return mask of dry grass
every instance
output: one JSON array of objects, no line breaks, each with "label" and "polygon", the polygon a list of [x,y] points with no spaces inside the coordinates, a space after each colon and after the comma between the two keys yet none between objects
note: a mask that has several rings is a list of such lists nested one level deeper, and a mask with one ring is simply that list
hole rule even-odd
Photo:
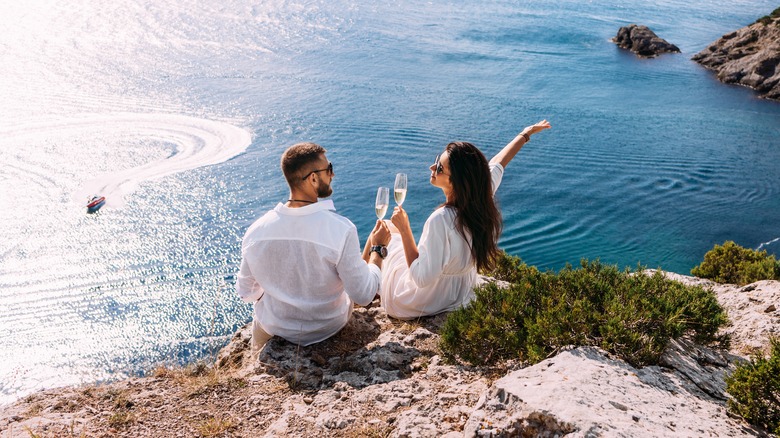
[{"label": "dry grass", "polygon": [[[88,435],[83,431],[76,435],[74,423],[71,423],[70,427],[66,429],[46,431],[44,435],[43,432],[37,432],[29,427],[25,426],[24,429],[30,438],[50,438],[48,437],[57,438],[84,438]],[[3,435],[6,436],[11,436],[9,435]]]},{"label": "dry grass", "polygon": [[413,320],[399,320],[391,319],[391,323],[395,329],[405,334],[411,334],[417,329],[425,326],[421,317]]},{"label": "dry grass", "polygon": [[199,363],[182,368],[176,368],[158,367],[152,372],[153,377],[173,380],[174,383],[182,387],[185,396],[189,398],[196,397],[211,390],[230,389],[241,388],[246,386],[246,380],[228,375],[216,367],[210,367],[200,361]]},{"label": "dry grass", "polygon": [[124,409],[120,409],[111,414],[111,415],[108,419],[108,423],[111,427],[118,428],[122,428],[130,425],[135,423],[137,419],[136,415],[132,412]]},{"label": "dry grass", "polygon": [[347,438],[387,438],[391,436],[394,427],[390,425],[385,424],[369,425],[364,425],[358,428],[354,428],[345,432],[344,437]]},{"label": "dry grass", "polygon": [[238,424],[231,418],[221,418],[211,417],[201,423],[197,428],[199,434],[204,437],[209,438],[218,436],[235,427]]},{"label": "dry grass", "polygon": [[104,392],[102,396],[103,400],[108,401],[112,412],[107,421],[110,427],[121,428],[134,424],[137,420],[137,415],[132,410],[135,405],[134,401],[131,399],[128,391],[111,388]]},{"label": "dry grass", "polygon": [[76,401],[69,398],[65,398],[64,399],[60,399],[57,403],[52,406],[51,410],[57,412],[64,412],[71,413],[75,412],[79,409],[79,405]]},{"label": "dry grass", "polygon": [[36,434],[35,432],[28,427],[25,426],[25,431],[29,434],[30,438],[41,438],[41,435]]},{"label": "dry grass", "polygon": [[25,416],[28,417],[35,417],[37,416],[43,411],[44,407],[40,402],[35,402],[29,406],[25,412]]}]

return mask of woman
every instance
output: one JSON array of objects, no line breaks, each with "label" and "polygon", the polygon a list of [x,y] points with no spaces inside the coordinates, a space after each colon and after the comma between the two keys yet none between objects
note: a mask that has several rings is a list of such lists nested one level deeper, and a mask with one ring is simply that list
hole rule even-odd
[{"label": "woman", "polygon": [[473,289],[477,279],[477,270],[491,268],[499,251],[497,245],[502,226],[501,217],[494,199],[494,194],[502,179],[504,169],[531,136],[551,126],[544,120],[526,128],[488,162],[482,153],[470,143],[456,142],[448,144],[445,151],[436,158],[431,170],[430,183],[443,191],[446,201],[430,215],[424,226],[419,245],[415,243],[408,217],[403,207],[395,207],[391,220],[393,233],[382,272],[382,284],[380,290],[382,305],[390,316],[401,319],[411,319],[453,310],[471,301],[474,297]]}]

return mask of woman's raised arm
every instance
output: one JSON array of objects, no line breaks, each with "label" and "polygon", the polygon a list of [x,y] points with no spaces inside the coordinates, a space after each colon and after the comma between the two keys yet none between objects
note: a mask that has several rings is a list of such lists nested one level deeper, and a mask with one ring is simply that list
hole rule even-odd
[{"label": "woman's raised arm", "polygon": [[549,123],[545,119],[533,125],[529,126],[524,129],[497,154],[490,160],[490,164],[500,163],[504,169],[526,143],[530,140],[530,136],[551,127]]}]

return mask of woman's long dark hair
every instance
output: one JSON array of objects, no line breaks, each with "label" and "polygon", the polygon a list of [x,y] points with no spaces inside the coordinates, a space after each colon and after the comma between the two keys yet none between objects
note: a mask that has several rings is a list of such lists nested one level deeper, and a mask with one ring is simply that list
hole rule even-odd
[{"label": "woman's long dark hair", "polygon": [[447,145],[446,150],[449,156],[450,179],[454,192],[454,201],[445,205],[456,209],[455,227],[468,243],[468,233],[471,237],[471,254],[476,261],[477,270],[488,270],[493,267],[499,251],[497,243],[502,230],[502,219],[494,199],[492,187],[492,181],[488,161],[479,149],[472,144],[465,142],[452,142]]}]

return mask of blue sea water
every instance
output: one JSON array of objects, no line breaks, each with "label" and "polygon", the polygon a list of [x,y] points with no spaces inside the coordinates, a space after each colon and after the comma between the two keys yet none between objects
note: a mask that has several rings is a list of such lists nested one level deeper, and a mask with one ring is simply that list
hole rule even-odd
[{"label": "blue sea water", "polygon": [[[490,157],[525,126],[546,117],[554,127],[534,137],[508,167],[499,194],[505,227],[500,246],[539,268],[557,269],[586,257],[624,266],[646,265],[686,274],[714,244],[728,240],[777,253],[780,242],[780,103],[758,99],[751,90],[722,84],[689,58],[721,36],[770,12],[778,5],[764,0],[620,2],[616,1],[430,2],[268,1],[252,4],[236,1],[123,0],[98,4],[36,1],[3,7],[0,42],[0,335],[0,404],[40,388],[111,379],[147,371],[160,364],[185,363],[213,354],[251,315],[233,292],[241,235],[253,220],[288,195],[278,164],[281,152],[292,143],[311,140],[325,146],[336,170],[333,201],[365,238],[374,221],[373,201],[377,186],[390,186],[397,171],[410,175],[406,206],[418,237],[426,217],[444,198],[428,181],[428,165],[450,140],[472,141]],[[642,60],[609,42],[622,24],[646,24],[681,49],[683,53]],[[98,214],[86,215],[82,200],[87,190],[110,190],[109,204]]]}]

